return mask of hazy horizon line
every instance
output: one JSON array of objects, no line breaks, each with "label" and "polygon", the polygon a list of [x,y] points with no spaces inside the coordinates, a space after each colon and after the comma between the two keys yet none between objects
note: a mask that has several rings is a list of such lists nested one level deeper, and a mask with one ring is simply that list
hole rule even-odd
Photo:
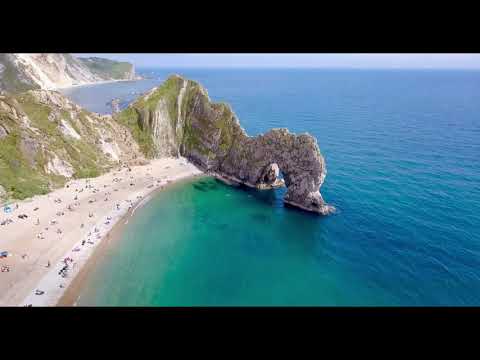
[{"label": "hazy horizon line", "polygon": [[192,53],[180,54],[155,54],[127,53],[121,54],[99,53],[72,54],[78,57],[87,57],[94,56],[119,61],[127,61],[139,68],[198,68],[205,69],[209,68],[242,69],[246,68],[275,69],[378,69],[480,69],[480,54],[300,54],[281,54],[267,54],[253,53],[227,54],[223,53],[213,54]]},{"label": "hazy horizon line", "polygon": [[141,65],[135,65],[136,70],[147,69],[246,69],[259,70],[282,69],[291,69],[295,70],[310,69],[326,70],[324,69],[341,70],[461,70],[466,71],[464,70],[480,71],[480,68],[470,67],[410,67],[356,67],[338,66],[177,66],[147,65],[149,66]]}]

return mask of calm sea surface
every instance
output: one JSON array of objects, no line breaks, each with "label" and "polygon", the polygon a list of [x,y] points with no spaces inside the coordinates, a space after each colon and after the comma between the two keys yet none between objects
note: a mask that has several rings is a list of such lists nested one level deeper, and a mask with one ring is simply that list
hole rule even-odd
[{"label": "calm sea surface", "polygon": [[67,95],[90,110],[104,113],[110,111],[106,103],[114,97],[121,97],[125,105],[143,91],[157,85],[171,73],[177,73],[203,83],[213,100],[230,103],[248,134],[256,135],[274,127],[286,127],[295,132],[308,132],[316,137],[327,164],[328,174],[321,190],[324,199],[340,209],[336,215],[322,217],[284,207],[282,203],[283,190],[262,192],[229,187],[208,178],[176,184],[150,201],[130,219],[124,234],[95,269],[79,299],[80,305],[480,305],[480,71],[344,70],[174,70],[143,69],[152,79],[135,82],[114,83],[66,90]]}]

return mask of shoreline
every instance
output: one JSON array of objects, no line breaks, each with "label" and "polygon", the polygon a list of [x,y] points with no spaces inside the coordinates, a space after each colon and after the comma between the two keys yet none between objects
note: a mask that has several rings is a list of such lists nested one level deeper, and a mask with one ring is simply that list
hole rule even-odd
[{"label": "shoreline", "polygon": [[79,270],[75,277],[71,279],[70,285],[64,291],[55,306],[66,307],[76,306],[80,296],[81,292],[90,276],[98,265],[101,258],[108,255],[109,251],[121,237],[123,229],[128,223],[130,218],[134,216],[136,210],[140,209],[161,192],[167,189],[172,185],[189,180],[196,177],[209,176],[205,174],[196,174],[184,177],[173,181],[153,190],[144,198],[138,201],[133,208],[128,210],[113,226],[105,235],[95,250]]},{"label": "shoreline", "polygon": [[105,80],[99,81],[73,85],[65,86],[58,86],[54,89],[51,90],[55,90],[58,91],[62,90],[66,90],[81,87],[98,85],[111,83],[120,82],[133,82],[137,81],[144,80],[143,78],[138,78],[140,79],[125,79]]},{"label": "shoreline", "polygon": [[[5,237],[0,240],[0,250],[9,252],[9,257],[0,259],[0,265],[8,265],[12,270],[0,273],[0,306],[71,306],[75,301],[69,302],[69,297],[75,299],[74,295],[78,293],[79,285],[102,251],[113,240],[115,234],[119,235],[124,224],[137,210],[168,185],[183,180],[205,174],[184,158],[164,158],[153,160],[148,164],[135,166],[128,169],[113,170],[96,178],[72,180],[63,187],[45,195],[37,196],[17,202],[20,208],[8,216],[15,221],[2,227]],[[79,197],[73,208],[70,203],[67,210],[68,198]],[[61,271],[68,262],[67,277],[61,277]],[[18,219],[17,215],[23,213],[28,214],[28,219]],[[34,208],[44,210],[46,214],[35,212]],[[57,204],[57,199],[62,199],[62,205]],[[34,223],[36,216],[40,225]],[[64,262],[67,257],[73,261]],[[44,220],[53,218],[49,223]],[[35,294],[38,289],[42,294]],[[127,181],[116,181],[123,178]],[[107,191],[103,197],[102,191]],[[51,264],[48,268],[47,261]]]}]

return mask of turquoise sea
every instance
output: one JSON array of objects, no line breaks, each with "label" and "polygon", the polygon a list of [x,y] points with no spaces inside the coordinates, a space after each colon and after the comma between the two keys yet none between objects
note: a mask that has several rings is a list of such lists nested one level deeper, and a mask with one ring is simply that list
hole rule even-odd
[{"label": "turquoise sea", "polygon": [[81,294],[78,305],[144,305],[148,306],[223,305],[480,305],[480,72],[436,70],[342,70],[142,69],[153,79],[83,87],[67,91],[68,96],[93,111],[108,112],[106,102],[115,96],[129,102],[136,94],[157,85],[171,73],[178,73],[204,84],[213,100],[229,102],[248,133],[254,135],[275,127],[286,127],[295,132],[308,132],[316,137],[326,161],[328,173],[321,192],[325,200],[340,209],[336,215],[323,217],[282,206],[283,189],[263,192],[229,187],[209,178],[185,181],[161,192],[131,217],[123,235],[96,267]]}]

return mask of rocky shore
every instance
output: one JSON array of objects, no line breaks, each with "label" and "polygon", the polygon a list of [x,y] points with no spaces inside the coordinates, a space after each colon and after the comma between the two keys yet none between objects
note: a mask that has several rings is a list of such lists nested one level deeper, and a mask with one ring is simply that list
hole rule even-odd
[{"label": "rocky shore", "polygon": [[[288,188],[284,201],[291,205],[324,215],[330,214],[335,210],[333,206],[326,204],[319,191],[327,173],[325,162],[315,138],[308,134],[292,134],[286,129],[273,129],[264,134],[252,137],[247,134],[228,104],[211,102],[206,90],[196,82],[174,75],[169,78],[159,87],[151,90],[115,116],[119,122],[131,128],[144,143],[144,151],[153,157],[182,155],[206,172],[213,173],[231,183],[241,183],[261,190],[284,185]],[[278,178],[281,170],[284,179]]]}]

